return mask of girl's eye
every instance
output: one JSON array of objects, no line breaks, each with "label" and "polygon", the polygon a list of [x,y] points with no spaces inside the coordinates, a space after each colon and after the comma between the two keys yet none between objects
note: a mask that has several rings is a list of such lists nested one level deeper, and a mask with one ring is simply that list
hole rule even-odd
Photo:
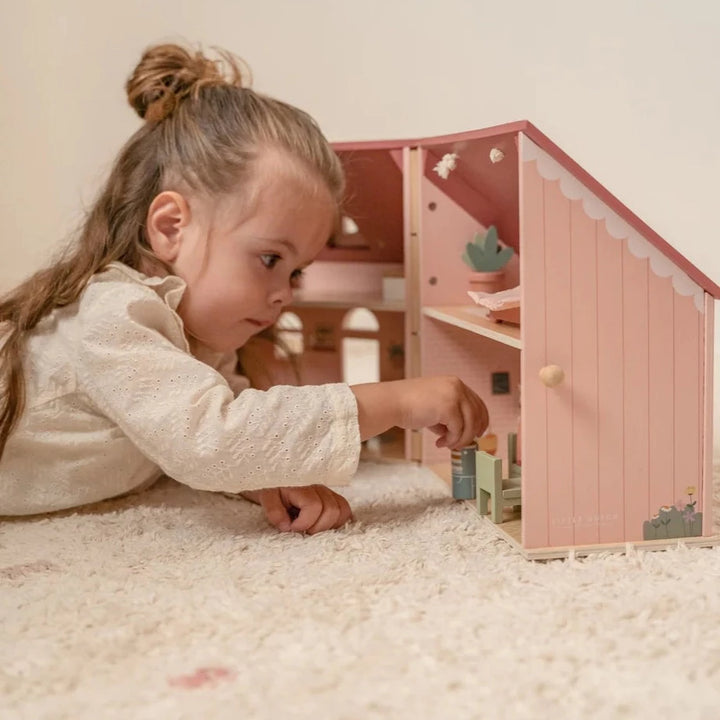
[{"label": "girl's eye", "polygon": [[293,288],[296,288],[300,286],[304,273],[303,269],[295,269],[291,274],[290,279],[290,283]]},{"label": "girl's eye", "polygon": [[260,257],[261,261],[266,268],[270,269],[274,267],[281,258],[276,254],[262,254]]}]

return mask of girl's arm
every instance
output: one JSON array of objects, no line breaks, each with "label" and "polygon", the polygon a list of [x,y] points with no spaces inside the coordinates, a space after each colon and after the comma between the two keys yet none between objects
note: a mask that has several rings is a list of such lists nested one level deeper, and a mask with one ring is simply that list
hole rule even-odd
[{"label": "girl's arm", "polygon": [[428,428],[439,436],[435,444],[439,447],[459,448],[469,444],[486,430],[488,423],[488,413],[485,404],[475,393],[456,377],[429,377],[351,386],[357,402],[360,433],[363,440],[379,434],[394,426],[410,429]]}]

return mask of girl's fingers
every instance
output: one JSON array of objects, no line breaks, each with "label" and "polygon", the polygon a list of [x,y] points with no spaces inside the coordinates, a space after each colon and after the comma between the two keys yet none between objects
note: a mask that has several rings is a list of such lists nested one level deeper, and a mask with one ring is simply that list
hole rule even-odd
[{"label": "girl's fingers", "polygon": [[475,439],[477,433],[476,430],[477,425],[475,409],[470,401],[461,403],[461,410],[463,421],[463,425],[458,447],[465,447],[471,444]]},{"label": "girl's fingers", "polygon": [[436,424],[428,428],[429,431],[438,436],[435,443],[436,447],[440,448],[445,447],[447,443],[446,440],[448,431],[446,426],[442,424]]},{"label": "girl's fingers", "polygon": [[269,523],[282,531],[289,531],[291,528],[292,519],[289,514],[288,509],[281,496],[281,488],[270,488],[262,491],[259,500]]},{"label": "girl's fingers", "polygon": [[341,510],[338,498],[334,493],[326,488],[318,491],[322,501],[322,512],[314,524],[306,530],[307,534],[313,534],[336,527],[341,514]]},{"label": "girl's fingers", "polygon": [[306,486],[302,487],[286,487],[280,488],[280,492],[283,502],[286,506],[294,506],[299,512],[297,516],[291,523],[288,529],[294,532],[307,532],[309,528],[313,527],[323,513],[323,503],[316,486]]}]

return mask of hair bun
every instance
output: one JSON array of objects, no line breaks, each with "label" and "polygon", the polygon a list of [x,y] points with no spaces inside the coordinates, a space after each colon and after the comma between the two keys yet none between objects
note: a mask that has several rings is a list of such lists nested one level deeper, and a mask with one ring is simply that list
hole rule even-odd
[{"label": "hair bun", "polygon": [[242,88],[244,83],[239,60],[225,50],[218,50],[219,60],[208,59],[200,50],[192,51],[175,44],[163,44],[148,48],[143,54],[138,64],[126,84],[127,100],[141,118],[149,122],[158,122],[169,116],[183,99],[189,96],[196,97],[201,88],[216,85],[230,85]]}]

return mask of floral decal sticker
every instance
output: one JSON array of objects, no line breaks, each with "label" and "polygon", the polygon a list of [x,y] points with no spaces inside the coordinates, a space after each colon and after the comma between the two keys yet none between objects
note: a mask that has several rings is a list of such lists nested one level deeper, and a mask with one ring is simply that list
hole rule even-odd
[{"label": "floral decal sticker", "polygon": [[696,486],[686,487],[687,501],[680,499],[673,505],[664,505],[660,507],[658,513],[649,520],[643,523],[643,540],[649,540],[689,537],[699,537],[702,532],[702,513],[696,511],[697,502],[695,498],[696,492]]}]

